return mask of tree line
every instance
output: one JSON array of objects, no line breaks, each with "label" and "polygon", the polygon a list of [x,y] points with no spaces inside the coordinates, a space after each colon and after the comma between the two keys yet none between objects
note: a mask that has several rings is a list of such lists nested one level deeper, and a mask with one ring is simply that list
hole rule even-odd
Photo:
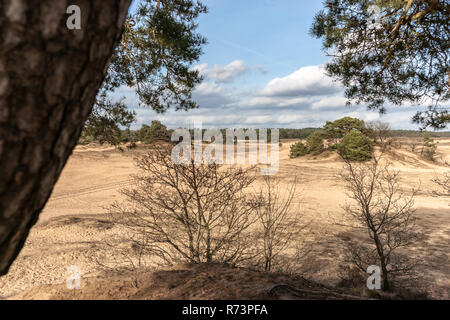
[{"label": "tree line", "polygon": [[[140,141],[146,143],[152,143],[158,140],[169,141],[172,133],[175,130],[168,128],[158,120],[152,120],[149,125],[143,124],[140,129],[133,130],[129,128],[122,129],[118,127],[114,128],[107,126],[103,126],[100,122],[94,131],[89,125],[83,130],[79,140],[79,144],[85,144],[95,142],[102,144],[106,143],[117,146],[122,143],[135,142]],[[306,139],[314,132],[322,130],[322,128],[279,128],[279,139]],[[390,134],[394,137],[409,137],[414,138],[423,136],[424,131],[416,130],[400,130],[390,129]],[[450,132],[446,131],[427,131],[430,137],[437,138],[441,138],[450,137]],[[225,137],[227,128],[221,128],[220,130]],[[267,131],[267,138],[270,139],[271,135],[270,127]],[[193,130],[190,130],[192,138],[194,137]],[[255,129],[257,134],[259,134],[259,129]],[[207,130],[202,129],[203,133]],[[250,128],[244,128],[245,131]]]}]

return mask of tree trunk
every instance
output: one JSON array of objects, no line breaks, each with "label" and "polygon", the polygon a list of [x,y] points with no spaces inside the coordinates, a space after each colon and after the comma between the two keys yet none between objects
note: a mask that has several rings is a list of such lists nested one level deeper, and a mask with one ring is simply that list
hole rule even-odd
[{"label": "tree trunk", "polygon": [[[12,0],[0,0],[0,209],[0,275],[5,274],[25,243],[29,230],[36,222],[66,162],[77,142],[84,123],[92,108],[96,94],[103,80],[107,63],[121,34],[123,25],[131,0]],[[70,15],[66,13],[68,5],[78,5],[81,10],[81,30],[69,30],[65,23]]]},{"label": "tree trunk", "polygon": [[382,270],[382,290],[386,292],[387,292],[391,291],[391,287],[388,276],[387,268],[385,267],[383,267]]},{"label": "tree trunk", "polygon": [[391,289],[388,277],[386,258],[384,253],[383,246],[380,241],[378,235],[374,230],[373,232],[373,236],[376,246],[380,261],[382,274],[382,290],[385,291],[390,291]]}]

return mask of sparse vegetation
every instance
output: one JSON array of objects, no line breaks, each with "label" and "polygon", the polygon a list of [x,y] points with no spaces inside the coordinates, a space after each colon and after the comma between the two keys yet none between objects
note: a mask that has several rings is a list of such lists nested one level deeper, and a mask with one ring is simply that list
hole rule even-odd
[{"label": "sparse vegetation", "polygon": [[[444,257],[448,250],[440,244],[442,232],[445,232],[445,215],[448,204],[446,191],[439,184],[433,185],[429,179],[422,179],[422,197],[428,197],[427,203],[434,203],[434,210],[418,209],[421,217],[436,226],[429,235],[430,241],[414,242],[411,248],[407,245],[392,249],[387,267],[391,287],[394,292],[386,293],[366,289],[367,272],[355,264],[359,257],[368,263],[381,266],[375,243],[363,223],[336,206],[341,198],[341,182],[325,182],[331,171],[340,167],[342,163],[335,158],[324,165],[303,164],[291,167],[290,161],[281,164],[281,176],[259,177],[249,185],[245,200],[250,202],[252,222],[239,239],[245,250],[245,259],[239,259],[231,265],[252,269],[255,274],[268,275],[290,274],[296,278],[319,279],[324,284],[341,279],[340,289],[329,287],[345,296],[378,298],[418,298],[415,294],[404,296],[402,285],[413,286],[413,292],[428,286],[431,297],[445,297],[445,290],[438,283],[446,272],[445,261],[434,257]],[[115,186],[130,183],[126,190],[141,190],[131,195],[145,200],[145,205],[135,205],[125,197],[123,202],[119,202],[124,211],[110,210],[111,221],[92,214],[88,224],[83,216],[76,216],[69,225],[66,219],[37,225],[39,232],[30,238],[32,245],[38,243],[38,251],[42,250],[41,239],[36,237],[43,237],[51,231],[55,246],[72,245],[75,241],[86,248],[86,260],[96,264],[81,267],[96,276],[96,272],[109,278],[120,276],[130,287],[142,290],[146,285],[145,275],[154,272],[166,272],[168,262],[160,258],[151,237],[141,227],[145,225],[136,214],[140,211],[145,218],[149,209],[156,205],[152,199],[160,198],[170,202],[175,198],[172,193],[162,192],[155,194],[151,185],[135,180],[123,182],[124,175],[128,175],[131,168],[128,163],[132,154],[119,155],[108,152],[108,157],[100,156],[104,149],[94,150],[94,146],[80,148],[66,170],[68,175],[62,177],[62,183],[76,184],[83,188],[100,186],[101,199],[107,198],[108,202],[117,199]],[[425,172],[430,170],[416,165],[420,157],[420,145],[416,156],[405,151],[406,158],[396,158],[395,150],[376,148],[375,156],[382,150],[386,153],[383,162],[401,160],[394,165],[401,170],[404,165],[408,166],[398,183],[396,197],[400,204],[391,204],[396,208],[401,208],[402,200],[408,200],[411,195],[408,188]],[[307,281],[305,286],[277,287],[270,291],[281,294],[298,292],[295,296],[314,297],[321,296],[323,291],[311,289]],[[12,269],[12,276],[0,279],[0,293],[4,294],[27,280],[14,284],[22,269]],[[388,230],[391,243],[399,236],[405,237],[410,233],[399,228],[409,223],[399,222],[393,227],[383,226],[386,234],[378,236],[386,242]],[[374,215],[380,217],[382,210],[382,199],[387,200],[390,188],[385,186],[387,196],[377,189],[370,206]],[[83,195],[69,193],[71,203],[78,211],[91,210],[92,201],[83,201]],[[93,167],[93,181],[73,180],[80,168]],[[20,258],[19,263],[33,269],[32,264],[42,268],[40,253],[36,253],[34,257]],[[447,168],[433,165],[436,180],[445,185]],[[416,252],[427,262],[419,265],[420,281],[412,268],[415,264],[414,256]],[[49,208],[51,215],[66,215],[65,211],[57,204],[66,202],[53,202],[53,206]],[[292,196],[293,182],[299,168],[306,169]],[[343,219],[343,224],[336,224],[323,217],[323,212],[335,213],[336,219]],[[164,144],[160,142],[150,145],[139,145],[138,154]],[[179,261],[188,261],[181,257],[177,257],[170,263],[178,265],[173,268],[175,275],[180,269]],[[103,191],[103,180],[117,181],[107,192]],[[172,179],[163,166],[157,166],[161,178]],[[108,158],[112,158],[111,167],[106,176],[102,169]],[[46,260],[59,261],[58,250],[49,250],[51,256]],[[418,232],[423,230],[422,219],[409,231]],[[370,166],[373,162],[357,163],[350,162],[353,167]],[[442,140],[443,155],[448,149],[448,140]],[[251,196],[255,196],[260,206],[251,206]],[[354,199],[351,204],[354,210],[362,208]],[[169,229],[167,233],[181,239],[180,235]],[[387,217],[396,216],[395,210],[391,210]],[[51,197],[61,198],[60,190]],[[341,244],[339,239],[348,242],[348,247]],[[195,208],[194,196],[189,208]],[[299,235],[306,221],[308,227]],[[165,249],[169,248],[168,244],[158,243]],[[201,266],[202,262],[197,266],[210,270],[208,265]],[[214,200],[210,197],[209,204],[213,206]],[[360,179],[367,186],[368,179]],[[71,202],[79,196],[81,201]],[[186,243],[187,236],[179,242]],[[286,146],[280,152],[288,152]],[[84,258],[84,252],[76,252]],[[138,172],[140,177],[146,170]],[[88,194],[91,199],[96,194]],[[260,273],[256,270],[269,270]],[[177,232],[181,225],[178,221]],[[58,227],[53,226],[58,221]]]},{"label": "sparse vegetation", "polygon": [[297,240],[297,236],[301,232],[305,225],[302,221],[302,216],[298,209],[294,211],[292,205],[294,200],[299,198],[297,187],[297,179],[295,178],[288,188],[287,193],[283,196],[281,191],[280,181],[271,176],[264,176],[262,185],[258,192],[254,195],[253,200],[257,205],[254,206],[261,231],[258,231],[258,237],[262,245],[261,253],[262,257],[262,262],[260,263],[265,271],[282,270],[283,264],[290,263],[281,257],[286,251],[293,241]]},{"label": "sparse vegetation", "polygon": [[433,194],[437,196],[450,196],[450,171],[443,174],[442,177],[436,177],[432,180],[438,188],[438,190],[433,190]]},{"label": "sparse vegetation", "polygon": [[379,121],[370,122],[365,124],[365,131],[367,134],[367,136],[373,140],[374,144],[376,144],[383,148],[387,148],[387,147],[391,146],[394,141],[393,134],[389,124]]},{"label": "sparse vegetation", "polygon": [[[117,251],[109,261],[109,265],[116,273],[124,268],[135,273],[139,266],[146,266],[149,257],[155,257],[160,263],[171,265],[179,262],[198,263],[222,263],[248,265],[268,271],[286,270],[291,266],[299,264],[295,260],[304,257],[308,252],[307,247],[295,242],[306,225],[302,220],[302,214],[292,205],[294,200],[298,201],[297,182],[296,177],[289,186],[286,195],[282,190],[279,180],[271,176],[263,176],[263,185],[254,192],[244,193],[245,189],[251,185],[254,180],[254,168],[244,169],[213,164],[174,164],[171,159],[171,149],[166,145],[154,145],[148,154],[138,157],[136,161],[140,173],[134,177],[132,188],[120,190],[126,200],[122,202],[115,202],[110,208],[111,223],[125,228],[124,239],[108,245],[110,253]],[[108,267],[107,263],[98,262],[104,268]]]},{"label": "sparse vegetation", "polygon": [[427,132],[426,131],[423,135],[423,143],[421,151],[421,155],[422,155],[427,159],[434,162],[434,158],[436,153],[437,145],[434,141],[430,136],[431,135]]},{"label": "sparse vegetation", "polygon": [[391,170],[388,165],[381,166],[379,158],[375,158],[368,164],[353,164],[347,160],[345,169],[339,176],[345,184],[353,203],[345,205],[344,209],[352,228],[362,231],[366,234],[365,241],[348,241],[348,247],[352,262],[364,273],[369,265],[376,265],[381,268],[382,290],[387,291],[393,290],[395,281],[410,276],[415,264],[411,258],[402,256],[398,251],[403,248],[411,245],[416,240],[418,235],[415,222],[414,211],[414,200],[417,190],[412,190],[411,195],[406,195],[401,189],[399,183],[399,172]]},{"label": "sparse vegetation", "polygon": [[182,261],[193,263],[209,263],[213,262],[234,263],[251,258],[249,239],[244,233],[255,222],[254,210],[257,203],[249,201],[243,192],[254,180],[251,170],[232,167],[226,168],[216,164],[174,164],[171,159],[171,148],[164,146],[154,146],[149,153],[136,159],[140,174],[136,175],[134,184],[131,188],[120,191],[127,200],[122,203],[115,202],[110,209],[115,223],[122,225],[138,235],[145,235],[145,245],[148,252],[157,257],[164,263],[171,264]]}]

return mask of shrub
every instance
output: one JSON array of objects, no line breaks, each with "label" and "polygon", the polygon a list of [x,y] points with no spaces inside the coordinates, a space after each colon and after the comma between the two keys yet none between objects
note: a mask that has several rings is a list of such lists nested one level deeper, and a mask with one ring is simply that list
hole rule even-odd
[{"label": "shrub", "polygon": [[307,137],[306,145],[301,142],[298,142],[292,145],[290,149],[290,158],[294,158],[308,154],[318,155],[318,154],[322,153],[325,149],[323,142],[323,131],[315,131]]},{"label": "shrub", "polygon": [[381,166],[379,162],[380,158],[375,158],[371,163],[357,164],[346,162],[345,170],[338,175],[339,179],[344,182],[349,196],[352,201],[343,207],[345,212],[344,219],[349,222],[348,226],[364,235],[364,240],[358,239],[357,241],[350,239],[347,244],[349,256],[355,267],[359,268],[362,272],[366,272],[368,266],[373,265],[379,266],[381,270],[381,283],[383,292],[393,290],[393,283],[401,284],[402,280],[411,281],[417,261],[411,257],[401,253],[403,249],[411,245],[419,239],[414,212],[414,198],[418,191],[413,189],[410,195],[405,194],[399,183],[399,171],[389,170],[389,164]]},{"label": "shrub", "polygon": [[317,155],[323,152],[325,149],[323,142],[323,133],[320,131],[316,131],[309,135],[306,142],[306,145],[309,153],[314,154],[312,155]]},{"label": "shrub", "polygon": [[337,140],[343,138],[343,136],[349,132],[354,129],[364,132],[365,130],[365,126],[364,121],[356,118],[348,117],[343,117],[345,118],[338,119],[333,122],[327,121],[324,127],[325,136],[328,140],[329,144],[336,144]]},{"label": "shrub", "polygon": [[308,149],[302,142],[298,142],[290,146],[290,158],[296,158],[308,154]]},{"label": "shrub", "polygon": [[366,161],[372,158],[372,140],[357,130],[353,130],[346,134],[338,145],[338,151],[341,156],[346,160],[353,161]]},{"label": "shrub", "polygon": [[337,150],[338,146],[338,144],[336,143],[332,144],[329,144],[328,146],[328,150],[332,151]]},{"label": "shrub", "polygon": [[154,120],[150,126],[144,124],[140,129],[135,132],[136,140],[141,141],[145,143],[151,144],[159,140],[166,141],[170,141],[170,135],[166,127],[160,121]]},{"label": "shrub", "polygon": [[432,181],[435,185],[439,187],[442,190],[437,190],[433,191],[433,195],[438,196],[450,196],[450,170],[439,177],[435,177]]},{"label": "shrub", "polygon": [[95,141],[95,137],[91,135],[88,135],[85,130],[83,130],[80,136],[78,143],[81,145],[86,145]]},{"label": "shrub", "polygon": [[137,148],[137,144],[134,142],[132,142],[126,146],[128,150],[136,149]]},{"label": "shrub", "polygon": [[154,255],[163,263],[171,264],[180,262],[199,263],[209,263],[214,262],[234,264],[252,257],[251,237],[247,236],[248,230],[256,220],[254,210],[259,205],[257,201],[250,202],[244,191],[254,180],[253,168],[226,167],[216,164],[196,164],[192,161],[186,164],[176,164],[172,162],[171,155],[172,148],[166,145],[154,145],[150,152],[137,158],[137,165],[140,170],[134,177],[134,185],[121,191],[124,201],[111,204],[110,211],[114,224],[124,226],[129,239],[136,239],[136,245],[143,248],[150,255]]},{"label": "shrub", "polygon": [[121,142],[122,143],[126,143],[133,142],[133,132],[129,129],[131,128],[126,128],[125,130],[121,130],[121,136],[120,134]]},{"label": "shrub", "polygon": [[291,259],[295,260],[295,256],[290,255],[285,251],[292,251],[291,244],[297,240],[300,233],[305,227],[305,224],[301,223],[302,214],[298,212],[298,206],[293,206],[293,203],[298,195],[297,190],[297,181],[296,177],[288,187],[282,186],[279,180],[270,175],[263,176],[263,182],[259,190],[252,196],[252,200],[255,204],[254,206],[259,223],[258,238],[258,251],[261,251],[260,260],[255,264],[262,267],[266,271],[280,271],[284,269]]},{"label": "shrub", "polygon": [[394,142],[391,129],[389,124],[378,121],[374,121],[366,124],[366,128],[363,132],[377,144],[384,148],[391,146]]},{"label": "shrub", "polygon": [[421,153],[425,158],[429,160],[434,161],[434,157],[436,153],[437,146],[436,144],[427,131],[423,135],[423,144]]}]

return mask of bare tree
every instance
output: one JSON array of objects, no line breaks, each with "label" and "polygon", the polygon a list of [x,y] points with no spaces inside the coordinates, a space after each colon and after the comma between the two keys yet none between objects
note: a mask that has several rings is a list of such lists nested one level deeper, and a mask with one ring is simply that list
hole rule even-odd
[{"label": "bare tree", "polygon": [[250,257],[250,239],[245,233],[255,221],[254,209],[258,204],[248,200],[244,190],[254,181],[253,168],[246,169],[233,167],[227,167],[216,164],[196,164],[193,160],[187,164],[175,164],[171,158],[171,150],[169,146],[155,145],[149,153],[135,159],[140,173],[135,175],[133,187],[120,191],[127,199],[121,203],[115,202],[110,209],[116,223],[123,225],[134,233],[145,237],[147,249],[165,263],[172,264],[181,261],[193,263],[208,263],[212,262],[237,263]]},{"label": "bare tree", "polygon": [[296,177],[287,189],[283,194],[284,189],[280,187],[280,180],[268,175],[263,177],[263,183],[259,190],[254,194],[253,199],[255,203],[254,207],[262,230],[257,232],[262,243],[262,262],[265,271],[272,271],[275,266],[281,262],[280,255],[286,252],[293,240],[297,240],[299,233],[304,229],[306,225],[300,223],[302,216],[298,211],[292,210],[293,199],[298,198],[297,187],[297,181]]},{"label": "bare tree", "polygon": [[444,173],[442,177],[435,177],[432,181],[438,188],[438,190],[433,190],[432,193],[435,196],[439,196],[450,197],[450,171],[449,171],[445,173]]},{"label": "bare tree", "polygon": [[[74,1],[58,0],[25,1],[21,0],[0,0],[0,215],[0,275],[5,274],[25,243],[30,229],[35,223],[80,135],[82,128],[90,112],[99,88],[104,78],[107,63],[122,32],[122,28],[131,0],[78,0]],[[81,29],[69,30],[66,24],[68,6],[77,4],[81,10]]]},{"label": "bare tree", "polygon": [[120,235],[107,239],[96,245],[96,251],[102,253],[95,258],[96,262],[100,269],[109,273],[113,273],[121,275],[125,272],[132,277],[135,287],[139,286],[140,275],[143,268],[148,268],[154,265],[154,260],[152,255],[153,251],[147,235],[145,232],[138,233],[133,230],[121,228],[120,231]]},{"label": "bare tree", "polygon": [[374,141],[377,144],[384,148],[388,147],[389,146],[393,143],[393,138],[390,126],[388,123],[386,123],[379,121],[374,121],[366,124],[366,127],[369,135]]},{"label": "bare tree", "polygon": [[351,226],[358,229],[363,230],[367,233],[367,242],[349,245],[352,260],[359,269],[366,272],[368,266],[375,264],[381,268],[382,275],[382,288],[385,292],[393,289],[392,280],[397,276],[404,276],[411,272],[414,265],[411,261],[398,254],[399,249],[411,245],[417,238],[413,204],[413,199],[417,192],[413,189],[411,195],[406,195],[399,186],[399,172],[389,169],[388,165],[381,165],[379,156],[368,164],[354,164],[346,161],[346,169],[338,175],[345,183],[348,195],[355,202],[344,207],[347,218],[352,222]]},{"label": "bare tree", "polygon": [[442,178],[437,177],[432,180],[437,186],[441,188],[441,192],[437,191],[434,193],[437,195],[443,195],[450,196],[450,171],[445,173],[444,173]]}]

